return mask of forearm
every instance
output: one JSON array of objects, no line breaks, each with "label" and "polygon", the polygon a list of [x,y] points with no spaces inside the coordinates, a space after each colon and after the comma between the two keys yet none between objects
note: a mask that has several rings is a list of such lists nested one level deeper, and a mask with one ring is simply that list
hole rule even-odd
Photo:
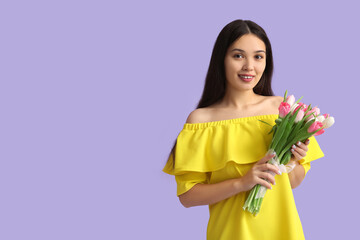
[{"label": "forearm", "polygon": [[240,192],[241,190],[241,184],[239,178],[235,178],[212,184],[197,184],[190,189],[190,190],[183,194],[179,196],[180,201],[185,207],[189,207],[202,205],[206,205],[213,204],[228,198]]},{"label": "forearm", "polygon": [[300,185],[303,180],[305,176],[305,170],[303,166],[297,161],[295,161],[296,166],[295,166],[293,170],[288,174],[290,182],[292,189],[293,189]]}]

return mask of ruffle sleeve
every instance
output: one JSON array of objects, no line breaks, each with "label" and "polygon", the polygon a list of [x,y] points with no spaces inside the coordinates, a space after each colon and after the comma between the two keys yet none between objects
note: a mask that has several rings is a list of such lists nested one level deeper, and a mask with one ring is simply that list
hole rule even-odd
[{"label": "ruffle sleeve", "polygon": [[177,196],[178,196],[186,192],[192,188],[194,186],[199,183],[202,184],[209,183],[209,178],[211,174],[211,173],[192,172],[188,172],[180,175],[176,175],[175,178],[177,185]]},{"label": "ruffle sleeve", "polygon": [[[271,141],[271,134],[268,134],[270,127],[260,122],[254,117],[236,119],[205,123],[191,124],[186,123],[177,138],[175,152],[171,154],[163,170],[166,173],[173,175],[180,175],[189,172],[201,172],[203,173],[216,171],[225,167],[227,163],[232,161],[239,164],[246,164],[256,162],[265,155]],[[269,118],[270,122],[276,120],[276,115],[265,115],[262,119]]]},{"label": "ruffle sleeve", "polygon": [[249,117],[202,123],[185,123],[183,129],[179,134],[176,141],[175,150],[169,157],[163,171],[168,174],[174,175],[177,183],[177,195],[179,196],[189,190],[198,183],[209,183],[212,172],[222,169],[230,162],[241,164],[255,163],[265,155],[271,141],[271,135],[267,133],[272,129],[267,125],[257,120],[261,119],[274,124],[278,115],[268,115]]},{"label": "ruffle sleeve", "polygon": [[[194,186],[199,183],[206,184],[204,183],[209,183],[209,179],[211,175],[211,173],[209,172],[193,171],[197,169],[195,168],[193,169],[189,168],[189,171],[179,171],[178,169],[176,172],[174,167],[173,169],[173,154],[171,154],[166,165],[163,170],[166,173],[173,175],[175,175],[175,179],[177,184],[177,196],[181,195],[189,190]],[[177,163],[176,165],[177,169],[180,163]]]}]

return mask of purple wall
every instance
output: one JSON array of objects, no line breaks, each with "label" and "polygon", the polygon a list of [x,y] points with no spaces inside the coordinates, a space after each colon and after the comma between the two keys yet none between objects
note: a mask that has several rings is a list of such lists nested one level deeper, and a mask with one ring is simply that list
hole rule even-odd
[{"label": "purple wall", "polygon": [[206,1],[130,1],[64,1],[53,1],[10,1],[0,4],[0,67],[1,146],[0,155],[0,239],[12,240],[19,239],[53,240],[74,239],[205,239],[208,216],[208,206],[184,208],[176,196],[176,184],[174,178],[162,172],[168,154],[189,113],[194,109],[201,95],[213,45],[220,30],[229,22],[236,19],[250,19],[262,26],[266,31],[272,43],[275,64],[273,86],[276,95],[283,95],[286,88],[298,98],[304,95],[303,102],[320,106],[321,112],[332,114],[336,119],[336,124],[323,135],[316,138],[326,156],[315,161],[302,185],[293,191],[306,239],[350,239],[357,232],[355,222],[360,210],[354,193],[360,167],[357,140],[360,131],[347,120],[359,117],[358,111],[350,112],[358,105],[353,102],[359,91],[360,35],[357,24],[360,20],[356,2],[303,1],[295,3],[267,1],[232,1],[213,3]]}]

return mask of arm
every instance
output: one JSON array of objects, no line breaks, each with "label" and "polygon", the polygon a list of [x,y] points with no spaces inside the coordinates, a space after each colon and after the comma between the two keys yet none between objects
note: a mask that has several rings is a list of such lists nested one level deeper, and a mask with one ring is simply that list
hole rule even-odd
[{"label": "arm", "polygon": [[291,152],[292,150],[292,155],[290,161],[296,164],[293,170],[288,174],[290,182],[292,189],[293,189],[299,186],[305,177],[305,170],[303,166],[299,163],[299,160],[303,159],[306,155],[307,150],[308,152],[308,146],[310,141],[308,138],[304,143],[298,142],[295,147],[293,146]]},{"label": "arm", "polygon": [[[305,170],[303,166],[297,161],[294,161],[296,165],[295,166],[293,170],[288,174],[290,182],[292,189],[293,189],[299,186],[303,180],[305,176]],[[292,159],[291,161],[293,161]]]},{"label": "arm", "polygon": [[[187,208],[194,206],[207,205],[215,203],[221,201],[230,197],[242,191],[241,182],[238,177],[234,179],[230,179],[218,183],[212,184],[199,183],[194,185],[191,189],[184,193],[179,195],[179,199],[183,206]],[[185,123],[195,123],[204,121],[204,116],[205,118],[204,112],[200,109],[196,109],[190,113]]]},{"label": "arm", "polygon": [[195,185],[189,190],[183,194],[179,195],[179,199],[183,206],[188,208],[188,207],[213,204],[228,198],[232,196],[241,192],[247,191],[253,188],[257,184],[261,184],[271,190],[271,184],[269,183],[275,184],[275,177],[267,171],[272,171],[276,174],[280,174],[279,170],[276,166],[266,163],[274,156],[270,154],[264,157],[257,162],[245,175],[240,178],[229,179],[218,183],[211,184],[207,184],[199,183]]},{"label": "arm", "polygon": [[231,179],[221,182],[213,184],[200,184],[202,183],[197,184],[188,191],[180,195],[179,199],[183,206],[187,208],[192,206],[207,205],[212,204],[223,200],[228,198],[242,191],[242,187],[238,177],[235,179]]}]

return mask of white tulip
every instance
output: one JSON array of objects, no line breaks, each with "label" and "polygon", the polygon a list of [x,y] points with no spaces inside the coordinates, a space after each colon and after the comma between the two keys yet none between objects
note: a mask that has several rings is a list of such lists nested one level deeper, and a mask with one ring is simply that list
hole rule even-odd
[{"label": "white tulip", "polygon": [[294,95],[291,95],[287,97],[286,102],[291,106],[293,106],[295,102],[295,98]]},{"label": "white tulip", "polygon": [[294,111],[299,105],[298,103],[294,104],[293,104],[290,111],[292,114]]},{"label": "white tulip", "polygon": [[317,117],[317,121],[322,122],[326,119],[325,118],[323,115],[321,115]]},{"label": "white tulip", "polygon": [[325,129],[331,127],[335,122],[334,117],[329,117],[327,118],[323,121],[323,125]]}]

